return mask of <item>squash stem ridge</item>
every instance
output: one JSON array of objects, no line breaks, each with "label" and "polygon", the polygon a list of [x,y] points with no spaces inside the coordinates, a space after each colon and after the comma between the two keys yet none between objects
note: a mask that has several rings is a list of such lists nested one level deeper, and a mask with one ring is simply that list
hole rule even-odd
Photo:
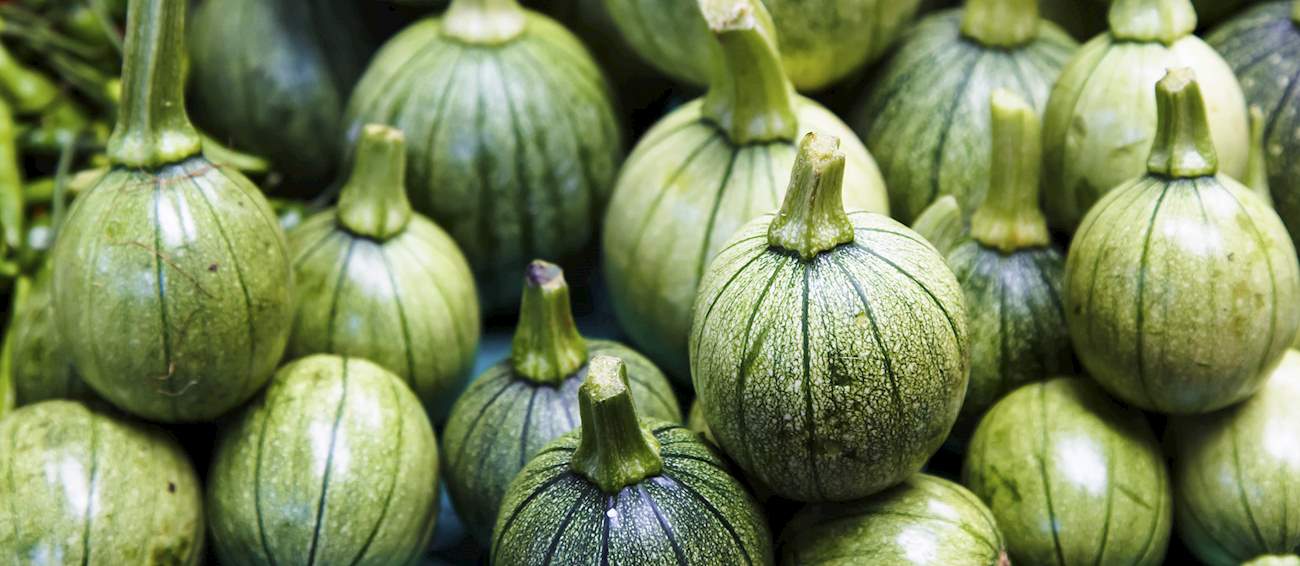
[{"label": "squash stem ridge", "polygon": [[341,191],[337,212],[339,223],[347,230],[359,236],[385,241],[403,232],[412,215],[412,210],[405,191],[405,138],[401,131],[385,125],[371,124],[365,126],[358,142],[353,170]]},{"label": "squash stem ridge", "polygon": [[1251,144],[1247,167],[1247,173],[1246,178],[1242,180],[1245,185],[1253,190],[1272,207],[1274,203],[1271,193],[1271,188],[1269,184],[1265,151],[1264,132],[1266,128],[1266,121],[1263,113],[1258,106],[1252,105],[1249,109],[1250,133]]},{"label": "squash stem ridge", "polygon": [[960,205],[953,195],[944,195],[931,204],[917,217],[912,226],[913,230],[928,240],[941,254],[946,256],[965,236],[965,225]]},{"label": "squash stem ridge", "polygon": [[522,34],[526,26],[526,13],[516,0],[453,0],[442,18],[441,27],[444,34],[469,44],[494,45],[509,42]]},{"label": "squash stem ridge", "polygon": [[1110,33],[1114,39],[1144,42],[1158,42],[1169,45],[1192,33],[1197,25],[1197,16],[1190,0],[1114,0],[1108,14],[1108,20]]},{"label": "squash stem ridge", "polygon": [[842,201],[842,187],[846,157],[839,149],[839,138],[808,132],[801,141],[784,202],[776,217],[769,226],[768,241],[769,245],[797,253],[805,260],[810,260],[818,254],[854,240],[854,228],[844,209]]},{"label": "squash stem ridge", "polygon": [[576,372],[587,362],[588,349],[585,341],[578,331],[571,312],[569,289],[562,270],[556,265],[536,259],[527,267],[518,323],[512,344],[511,360],[516,373],[525,378],[538,383],[557,384]]},{"label": "squash stem ridge", "polygon": [[117,123],[107,147],[108,155],[113,164],[127,167],[154,168],[181,161],[199,153],[201,148],[200,137],[187,115],[184,103],[184,59],[186,55],[184,36],[185,15],[187,0],[131,0],[128,11],[124,58],[122,103],[119,109]]},{"label": "squash stem ridge", "polygon": [[786,75],[777,47],[771,16],[758,0],[699,0],[701,11],[720,45],[723,56],[703,100],[702,114],[721,128],[735,144],[745,144],[795,140],[799,132],[793,88]]},{"label": "squash stem ridge", "polygon": [[618,357],[596,356],[590,361],[587,378],[579,389],[579,404],[581,419],[579,443],[572,460],[572,469],[590,480],[607,493],[614,494],[627,487],[661,473],[663,465],[659,443],[650,431],[640,423],[628,384],[625,365]]},{"label": "squash stem ridge", "polygon": [[1039,207],[1039,190],[1042,148],[1040,120],[1035,110],[1018,95],[999,88],[991,95],[992,141],[991,173],[987,196],[974,213],[971,220],[972,237],[983,244],[1009,253],[1023,248],[1045,246],[1051,242],[1045,218]]},{"label": "squash stem ridge", "polygon": [[1039,26],[1039,15],[1037,0],[967,0],[963,8],[961,27],[962,34],[986,46],[1007,48],[1021,46],[1034,40]]},{"label": "squash stem ridge", "polygon": [[1174,178],[1189,178],[1215,175],[1218,170],[1217,154],[1210,135],[1203,98],[1193,72],[1187,68],[1170,69],[1156,85],[1156,97],[1158,113],[1156,135],[1148,161],[1148,172]]}]

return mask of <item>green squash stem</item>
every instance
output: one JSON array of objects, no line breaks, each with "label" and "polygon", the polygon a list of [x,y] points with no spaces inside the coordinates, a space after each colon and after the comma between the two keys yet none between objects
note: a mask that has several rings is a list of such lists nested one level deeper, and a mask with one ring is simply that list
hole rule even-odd
[{"label": "green squash stem", "polygon": [[340,225],[356,235],[384,241],[401,233],[411,218],[412,210],[405,191],[405,138],[401,131],[385,125],[370,124],[365,126],[358,142],[353,170],[341,192],[337,212]]},{"label": "green squash stem", "polygon": [[448,36],[466,43],[481,45],[496,45],[508,42],[522,34],[526,25],[525,11],[516,0],[453,0],[442,18],[441,29]]},{"label": "green squash stem", "polygon": [[842,196],[845,156],[839,149],[839,138],[808,132],[801,141],[786,196],[781,209],[769,226],[768,241],[770,245],[796,253],[805,260],[810,260],[818,254],[854,240],[853,225],[843,207]]},{"label": "green squash stem", "polygon": [[1218,170],[1217,154],[1210,135],[1204,102],[1193,72],[1188,68],[1170,69],[1156,85],[1156,96],[1158,116],[1156,134],[1148,161],[1148,169],[1150,173],[1173,178],[1189,178],[1215,175]]},{"label": "green squash stem", "polygon": [[991,95],[992,133],[992,150],[989,190],[985,199],[976,210],[971,219],[971,233],[973,238],[985,245],[1009,253],[1029,247],[1041,247],[1051,243],[1045,218],[1039,206],[1039,187],[1041,167],[1041,123],[1036,111],[1018,95],[1000,88]]},{"label": "green squash stem", "polygon": [[703,100],[702,115],[720,127],[735,144],[745,144],[795,140],[798,133],[798,123],[793,88],[786,75],[776,44],[774,28],[769,13],[758,0],[701,0],[699,5],[708,25],[720,44],[723,57]]},{"label": "green squash stem", "polygon": [[916,219],[911,226],[913,230],[927,239],[941,254],[945,256],[960,243],[965,235],[965,227],[960,204],[953,195],[944,195],[927,207]]},{"label": "green squash stem", "polygon": [[1108,16],[1110,34],[1118,41],[1158,42],[1169,45],[1190,34],[1195,30],[1197,23],[1197,16],[1190,0],[1116,0],[1112,3]]},{"label": "green squash stem", "polygon": [[118,112],[117,124],[108,142],[107,153],[113,165],[150,169],[181,161],[201,152],[201,139],[188,117],[184,106],[185,52],[184,28],[187,0],[131,0],[129,5],[124,59],[122,103]]},{"label": "green squash stem", "polygon": [[1039,24],[1039,14],[1037,0],[967,0],[963,8],[961,31],[964,36],[972,39],[985,46],[1009,48],[1027,44],[1036,37]]},{"label": "green squash stem", "polygon": [[561,269],[556,265],[536,259],[527,267],[518,325],[512,343],[511,361],[516,373],[537,383],[557,384],[576,372],[587,362],[587,344],[578,331],[571,312],[569,289]]},{"label": "green squash stem", "polygon": [[1298,25],[1300,25],[1300,0],[1296,0],[1292,2],[1291,17],[1292,21]]},{"label": "green squash stem", "polygon": [[1271,188],[1269,184],[1265,151],[1264,132],[1266,125],[1265,117],[1259,107],[1252,105],[1249,109],[1250,131],[1251,146],[1247,166],[1246,178],[1242,179],[1243,184],[1252,189],[1272,207],[1274,203],[1271,194]]},{"label": "green squash stem", "polygon": [[572,457],[572,469],[590,480],[607,493],[614,494],[624,488],[661,473],[663,466],[659,444],[653,434],[640,423],[628,384],[625,365],[618,357],[596,356],[590,361],[587,378],[579,389],[579,404],[581,419],[578,446]]}]

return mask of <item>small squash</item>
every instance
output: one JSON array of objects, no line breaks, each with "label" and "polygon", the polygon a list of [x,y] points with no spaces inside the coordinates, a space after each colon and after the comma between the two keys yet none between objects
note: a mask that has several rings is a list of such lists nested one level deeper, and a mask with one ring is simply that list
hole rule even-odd
[{"label": "small squash", "polygon": [[51,271],[48,262],[31,279],[24,278],[25,299],[14,313],[15,317],[7,330],[8,337],[13,340],[11,354],[11,373],[16,405],[21,406],[51,399],[91,399],[96,397],[79,376],[55,326],[51,305]]},{"label": "small squash", "polygon": [[509,485],[492,538],[491,563],[504,565],[583,564],[723,564],[770,565],[774,563],[770,534],[762,510],[731,473],[721,457],[684,426],[639,417],[624,366],[617,358],[599,355],[591,360],[587,376],[579,390],[581,429],[560,437],[537,454]]},{"label": "small squash", "polygon": [[1171,70],[1156,86],[1160,122],[1145,174],[1109,192],[1084,219],[1068,253],[1064,289],[1066,317],[1075,350],[1087,372],[1113,395],[1140,408],[1172,414],[1202,414],[1239,402],[1256,392],[1296,337],[1300,318],[1300,274],[1294,248],[1280,219],[1255,193],[1220,173],[1199,84],[1189,68]]},{"label": "small squash", "polygon": [[800,501],[842,501],[864,497],[898,483],[917,471],[943,443],[955,421],[966,389],[971,352],[960,286],[938,252],[915,233],[887,217],[863,212],[845,213],[840,194],[846,159],[835,138],[809,134],[802,142],[784,204],[779,213],[760,216],[738,232],[709,267],[696,302],[690,349],[695,390],[715,439],[748,475],[780,496]]},{"label": "small squash", "polygon": [[486,370],[455,403],[444,432],[444,473],[450,496],[467,529],[486,546],[509,483],[535,453],[556,438],[574,429],[579,421],[579,388],[588,372],[592,358],[599,355],[618,357],[626,364],[631,391],[646,417],[677,423],[683,417],[668,379],[647,359],[615,341],[587,340],[579,335],[570,310],[569,290],[559,266],[535,260],[526,271],[519,321],[509,357]]},{"label": "small squash", "polygon": [[1089,380],[1075,378],[1059,378],[1024,385],[1001,400],[981,420],[970,443],[964,465],[962,483],[989,506],[1006,539],[1012,564],[1112,564],[1157,565],[1163,562],[1171,530],[1172,498],[1164,458],[1154,435],[1141,412],[1116,404]]}]

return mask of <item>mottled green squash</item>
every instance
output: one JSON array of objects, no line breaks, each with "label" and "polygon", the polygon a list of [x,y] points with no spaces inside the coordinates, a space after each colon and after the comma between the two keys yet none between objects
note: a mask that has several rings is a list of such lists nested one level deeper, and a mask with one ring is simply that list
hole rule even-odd
[{"label": "mottled green squash", "polygon": [[59,232],[53,253],[53,307],[58,329],[82,378],[100,395],[126,411],[154,420],[173,422],[211,420],[249,399],[270,377],[282,355],[290,329],[292,281],[287,243],[273,212],[258,188],[234,169],[214,164],[201,155],[201,139],[187,117],[183,101],[185,0],[132,0],[127,26],[123,101],[106,151],[111,165],[75,202]]},{"label": "mottled green squash", "polygon": [[454,0],[444,16],[420,20],[393,38],[381,49],[358,84],[348,108],[348,121],[354,130],[366,123],[385,123],[402,129],[407,135],[409,163],[408,191],[414,207],[447,230],[461,247],[474,270],[483,307],[492,313],[514,308],[520,293],[515,277],[534,257],[560,262],[580,253],[589,243],[608,199],[622,154],[621,133],[604,76],[578,39],[553,20],[520,7],[515,0]]},{"label": "mottled green squash", "polygon": [[987,507],[965,488],[942,478],[918,473],[893,488],[864,499],[846,503],[810,504],[797,513],[787,525],[779,540],[781,563],[786,566],[881,564],[904,566],[934,565],[1008,566],[1003,537]]},{"label": "mottled green squash", "polygon": [[1090,381],[1077,378],[1059,378],[1023,386],[1001,400],[981,420],[970,443],[964,465],[962,483],[988,505],[1005,537],[1012,564],[1112,564],[1157,565],[1163,563],[1171,530],[1172,498],[1168,474],[1158,442],[1141,413],[1115,403]]},{"label": "mottled green squash", "polygon": [[24,303],[19,307],[7,332],[12,337],[11,372],[16,404],[20,406],[51,399],[90,399],[96,396],[79,376],[56,328],[51,305],[51,272],[48,262],[34,277],[26,280],[28,286]]},{"label": "mottled green squash", "polygon": [[939,253],[915,233],[883,215],[861,212],[845,213],[840,195],[845,159],[834,138],[810,134],[803,140],[782,210],[756,218],[736,234],[709,267],[696,302],[690,349],[695,390],[715,439],[749,476],[783,497],[801,501],[843,501],[867,496],[900,482],[919,470],[949,434],[966,391],[970,352],[961,288]]},{"label": "mottled green squash", "polygon": [[405,141],[401,132],[385,126],[369,125],[362,132],[355,154],[355,165],[342,190],[339,207],[318,213],[289,233],[296,285],[295,310],[287,356],[295,358],[321,352],[366,358],[397,374],[412,387],[434,420],[440,423],[468,380],[480,337],[480,315],[472,273],[466,260],[449,236],[425,217],[412,212],[405,193]]},{"label": "mottled green squash", "polygon": [[1244,400],[1258,389],[1296,337],[1300,318],[1300,274],[1293,245],[1279,217],[1254,193],[1219,171],[1199,84],[1188,68],[1172,70],[1156,87],[1160,124],[1145,174],[1110,192],[1088,213],[1072,243],[1067,260],[1064,289],[1067,321],[1075,351],[1089,374],[1116,397],[1140,408],[1172,414],[1201,414]]},{"label": "mottled green squash", "polygon": [[204,539],[204,514],[200,481],[180,446],[164,431],[75,401],[51,400],[18,409],[0,421],[0,478],[0,531],[0,552],[9,564],[82,564],[94,566],[141,564],[192,566],[202,562]]},{"label": "mottled green squash", "polygon": [[1038,17],[1036,0],[968,0],[963,8],[936,13],[916,24],[905,36],[901,46],[862,97],[853,124],[879,162],[889,190],[891,214],[903,223],[911,223],[931,202],[944,195],[953,195],[968,214],[982,201],[989,184],[990,145],[989,97],[996,88],[1008,89],[1028,101],[1039,112],[1046,108],[1049,91],[1068,58],[1077,50],[1077,44],[1057,26]]},{"label": "mottled green squash", "polygon": [[770,565],[774,563],[771,537],[762,510],[732,474],[723,459],[695,433],[678,424],[639,417],[622,361],[601,355],[591,359],[589,372],[579,391],[581,428],[557,439],[537,454],[509,485],[493,535],[491,563],[514,566],[556,564],[699,564]]},{"label": "mottled green squash", "polygon": [[1109,31],[1088,42],[1068,63],[1051,93],[1044,124],[1044,208],[1053,230],[1069,233],[1075,231],[1085,214],[1110,190],[1145,172],[1148,153],[1157,135],[1157,107],[1151,89],[1169,68],[1190,67],[1202,83],[1210,129],[1224,174],[1239,180],[1245,176],[1249,152],[1247,111],[1243,94],[1230,68],[1214,49],[1192,34],[1198,20],[1188,0],[1117,0],[1109,10]]},{"label": "mottled green squash", "polygon": [[554,439],[574,429],[579,423],[579,388],[587,374],[590,360],[598,355],[616,357],[625,363],[632,393],[645,416],[670,422],[681,422],[682,415],[669,381],[648,359],[615,341],[587,340],[579,335],[570,310],[569,291],[561,270],[552,264],[535,260],[526,271],[520,317],[510,356],[485,371],[455,403],[444,432],[444,473],[451,499],[471,534],[486,546],[509,483],[536,452]]},{"label": "mottled green squash", "polygon": [[657,123],[636,146],[620,175],[605,222],[604,247],[605,272],[617,316],[634,344],[676,379],[688,380],[687,340],[690,330],[692,305],[704,270],[731,235],[748,221],[779,206],[795,156],[797,135],[813,131],[840,137],[848,161],[843,201],[848,208],[885,213],[888,209],[884,186],[872,158],[846,125],[819,104],[794,94],[784,75],[766,23],[771,19],[757,0],[705,0],[706,14],[726,59],[705,96],[678,109]]},{"label": "mottled green squash", "polygon": [[433,531],[437,512],[438,454],[435,434],[418,399],[396,375],[364,359],[315,354],[281,367],[264,393],[220,430],[208,478],[207,501],[213,542],[221,563],[254,565],[271,564],[408,564],[420,556]]},{"label": "mottled green squash", "polygon": [[1300,434],[1300,415],[1295,409],[1300,397],[1300,352],[1291,349],[1258,394],[1237,406],[1205,416],[1173,420],[1169,428],[1174,454],[1175,525],[1182,540],[1202,562],[1212,565],[1236,565],[1261,555],[1293,553],[1300,545]]}]

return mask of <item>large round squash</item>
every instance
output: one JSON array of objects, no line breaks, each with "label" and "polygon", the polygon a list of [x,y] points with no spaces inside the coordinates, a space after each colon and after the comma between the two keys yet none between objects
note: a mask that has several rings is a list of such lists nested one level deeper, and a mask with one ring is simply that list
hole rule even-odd
[{"label": "large round squash", "polygon": [[840,501],[864,497],[898,483],[919,470],[949,434],[965,395],[969,365],[969,341],[960,286],[939,253],[914,232],[884,216],[865,212],[844,213],[840,192],[845,160],[834,139],[810,134],[803,140],[783,209],[756,219],[737,233],[709,267],[696,302],[690,349],[695,391],[715,439],[749,476],[783,497],[803,501]]}]

